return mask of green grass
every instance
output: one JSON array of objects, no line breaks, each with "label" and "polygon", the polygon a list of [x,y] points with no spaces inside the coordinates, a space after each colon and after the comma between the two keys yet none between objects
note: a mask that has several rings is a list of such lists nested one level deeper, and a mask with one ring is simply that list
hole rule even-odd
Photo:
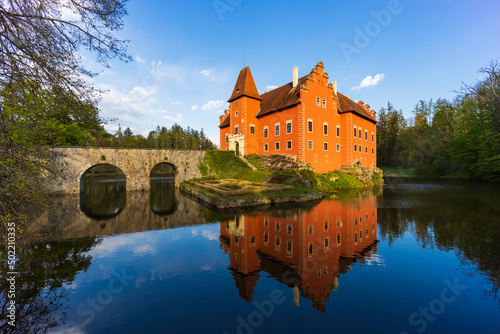
[{"label": "green grass", "polygon": [[324,191],[333,191],[343,189],[356,188],[360,188],[364,185],[357,179],[353,176],[337,170],[324,174],[315,174],[319,182],[319,188]]},{"label": "green grass", "polygon": [[[207,151],[205,157],[205,163],[200,163],[199,167],[202,174],[203,175],[214,175],[219,179],[237,179],[255,182],[260,182],[267,178],[270,174],[269,172],[260,170],[254,171],[251,168],[235,155],[233,151]],[[207,174],[203,174],[203,172]]]},{"label": "green grass", "polygon": [[246,156],[244,157],[254,166],[260,171],[264,171],[264,169],[260,162],[259,155],[258,155],[254,153]]}]

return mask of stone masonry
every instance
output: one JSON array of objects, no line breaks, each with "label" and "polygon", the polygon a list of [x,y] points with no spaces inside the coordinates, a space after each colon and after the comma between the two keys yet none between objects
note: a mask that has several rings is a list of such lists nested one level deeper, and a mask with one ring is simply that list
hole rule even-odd
[{"label": "stone masonry", "polygon": [[89,168],[99,164],[111,164],[121,169],[126,177],[126,191],[150,190],[150,173],[154,166],[160,163],[169,163],[175,167],[175,183],[177,187],[185,180],[201,177],[197,164],[205,159],[205,151],[189,150],[138,149],[119,148],[69,147],[56,147],[51,149],[55,161],[60,168],[55,176],[49,177],[50,187],[53,193],[79,193],[82,177]]}]

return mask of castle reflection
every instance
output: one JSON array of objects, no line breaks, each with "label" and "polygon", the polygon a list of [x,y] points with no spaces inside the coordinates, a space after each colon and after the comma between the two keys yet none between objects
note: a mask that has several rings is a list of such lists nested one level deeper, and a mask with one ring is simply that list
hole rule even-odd
[{"label": "castle reflection", "polygon": [[230,267],[241,298],[250,302],[262,270],[280,282],[294,289],[294,305],[299,306],[299,295],[311,300],[314,308],[325,313],[325,303],[330,297],[330,291],[338,289],[338,276],[347,272],[353,262],[362,262],[376,252],[377,234],[377,198],[371,193],[347,201],[325,200],[311,209],[303,210],[267,212],[259,216],[239,215],[233,220],[220,223],[221,245],[230,258]]}]

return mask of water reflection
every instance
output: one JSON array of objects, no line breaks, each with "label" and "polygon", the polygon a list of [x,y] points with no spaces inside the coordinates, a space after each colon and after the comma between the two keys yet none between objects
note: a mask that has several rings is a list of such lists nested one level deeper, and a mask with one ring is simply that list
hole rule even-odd
[{"label": "water reflection", "polygon": [[330,297],[330,291],[338,289],[338,276],[347,272],[353,262],[363,262],[376,252],[377,227],[376,196],[360,197],[350,201],[323,201],[311,211],[301,210],[283,211],[275,210],[259,215],[237,215],[234,220],[226,221],[220,224],[220,242],[230,259],[230,267],[241,298],[250,303],[254,291],[262,271],[282,283],[294,289],[294,306],[300,306],[299,295],[311,300],[314,308],[325,313],[325,303]]},{"label": "water reflection", "polygon": [[81,209],[89,218],[101,220],[110,219],[117,216],[124,208],[126,204],[126,182],[125,178],[118,178],[114,175],[106,175],[98,174],[94,175],[90,173],[84,176],[84,184],[80,194],[80,205]]},{"label": "water reflection", "polygon": [[173,175],[171,176],[152,176],[150,186],[150,203],[151,209],[155,214],[162,215],[168,215],[173,213],[177,210],[178,204],[178,196],[176,196],[175,180],[175,176]]}]

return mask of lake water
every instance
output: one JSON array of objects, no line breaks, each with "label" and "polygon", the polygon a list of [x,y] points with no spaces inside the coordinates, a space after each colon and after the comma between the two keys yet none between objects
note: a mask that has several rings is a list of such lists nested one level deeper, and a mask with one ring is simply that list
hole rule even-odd
[{"label": "lake water", "polygon": [[18,263],[18,311],[17,329],[19,333],[96,333],[450,333],[500,333],[500,186],[463,182],[413,179],[387,179],[385,186],[355,194],[343,194],[308,207],[278,208],[249,212],[216,213],[179,194],[171,180],[160,178],[152,180],[152,193],[125,193],[124,180],[117,182],[96,178],[82,196],[55,198],[55,209],[38,218],[27,230],[38,238],[20,255]]}]

